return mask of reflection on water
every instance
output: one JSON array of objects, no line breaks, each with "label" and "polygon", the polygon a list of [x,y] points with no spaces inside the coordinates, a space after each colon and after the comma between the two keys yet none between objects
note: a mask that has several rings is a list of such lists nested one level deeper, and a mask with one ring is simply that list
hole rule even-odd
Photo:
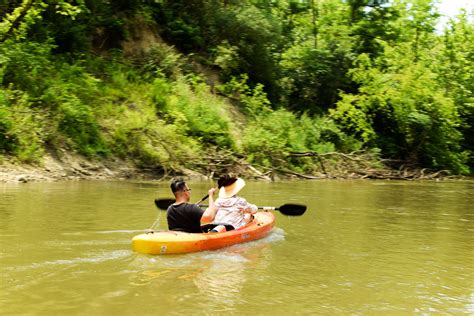
[{"label": "reflection on water", "polygon": [[263,239],[244,244],[236,245],[217,251],[209,251],[184,255],[157,256],[137,255],[131,266],[143,272],[132,276],[131,281],[135,286],[154,288],[162,293],[164,284],[175,284],[176,288],[183,289],[176,294],[171,294],[179,303],[181,307],[185,306],[188,311],[196,311],[205,310],[212,313],[237,312],[245,299],[241,294],[243,288],[246,284],[249,277],[254,280],[259,276],[253,274],[256,268],[264,270],[268,264],[269,257],[265,254],[271,251],[271,244],[285,240],[282,228],[276,228],[270,235]]},{"label": "reflection on water", "polygon": [[[272,234],[263,240],[250,243],[243,246],[239,244],[223,251],[207,253],[203,258],[206,261],[204,269],[193,278],[193,282],[198,288],[203,299],[202,308],[209,309],[214,313],[234,312],[238,312],[238,306],[245,302],[245,298],[241,294],[248,277],[255,278],[251,272],[258,268],[262,269],[269,264],[264,254],[264,249],[268,247],[270,242],[283,239],[283,231],[277,228]],[[251,246],[251,251],[248,250]]]},{"label": "reflection on water", "polygon": [[[235,314],[443,314],[474,314],[474,182],[304,181],[282,183],[262,183],[249,181],[242,195],[257,205],[278,206],[287,203],[302,203],[308,205],[308,211],[301,217],[286,217],[277,213],[277,228],[264,239],[219,250],[182,255],[152,256],[132,253],[130,239],[149,227],[160,214],[157,229],[166,229],[165,216],[154,208],[153,201],[156,196],[169,196],[168,183],[92,182],[44,183],[0,186],[0,309],[4,315],[38,314],[43,315],[84,315]],[[193,183],[193,194],[200,197],[206,193],[210,183]]]}]

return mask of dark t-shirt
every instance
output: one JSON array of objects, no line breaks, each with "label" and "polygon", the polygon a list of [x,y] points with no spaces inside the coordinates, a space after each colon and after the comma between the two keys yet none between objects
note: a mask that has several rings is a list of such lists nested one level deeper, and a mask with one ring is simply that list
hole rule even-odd
[{"label": "dark t-shirt", "polygon": [[202,216],[204,212],[200,207],[194,204],[182,203],[181,204],[168,206],[167,213],[168,228],[171,230],[187,232],[192,233],[201,233],[200,222]]}]

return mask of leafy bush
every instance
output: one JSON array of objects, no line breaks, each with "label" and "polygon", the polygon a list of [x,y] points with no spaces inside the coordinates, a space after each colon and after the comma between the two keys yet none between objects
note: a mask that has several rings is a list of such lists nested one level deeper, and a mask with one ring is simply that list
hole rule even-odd
[{"label": "leafy bush", "polygon": [[403,159],[412,163],[419,164],[435,168],[447,168],[456,172],[468,172],[465,165],[465,153],[461,152],[460,145],[461,135],[457,128],[460,122],[458,114],[452,100],[444,95],[429,69],[419,63],[399,69],[399,60],[390,62],[396,63],[396,71],[380,70],[371,66],[366,57],[361,55],[359,67],[353,70],[354,77],[361,85],[359,95],[344,94],[341,100],[335,109],[331,110],[331,115],[343,129],[356,136],[369,147],[377,147],[382,149],[386,156],[391,154],[391,158]]},{"label": "leafy bush", "polygon": [[254,118],[260,115],[271,112],[271,103],[268,99],[267,95],[264,91],[264,88],[262,84],[258,84],[253,88],[250,87],[248,83],[248,76],[245,74],[238,77],[232,77],[230,81],[217,87],[220,92],[233,98],[238,99],[244,113],[251,118]]},{"label": "leafy bush", "polygon": [[224,148],[233,148],[234,142],[231,133],[230,121],[227,115],[223,101],[209,94],[209,87],[198,80],[194,80],[182,78],[182,79],[174,83],[172,90],[169,90],[169,86],[162,80],[155,80],[154,99],[158,103],[158,107],[163,109],[164,115],[168,123],[175,125],[187,135],[194,138],[204,145],[209,144],[218,146]]},{"label": "leafy bush", "polygon": [[177,78],[181,72],[182,67],[184,62],[183,60],[183,56],[177,52],[174,48],[164,44],[155,44],[147,54],[144,59],[144,63],[143,68],[145,72],[150,73],[155,77],[163,75],[169,78]]},{"label": "leafy bush", "polygon": [[12,153],[15,147],[17,141],[12,134],[13,125],[14,125],[12,114],[7,104],[7,97],[5,91],[1,90],[0,93],[0,151],[3,153]]},{"label": "leafy bush", "polygon": [[283,166],[296,169],[307,170],[313,168],[313,161],[303,160],[288,159],[288,154],[292,152],[312,152],[321,153],[330,152],[336,150],[354,150],[359,149],[359,145],[339,130],[335,123],[326,118],[313,118],[305,114],[299,116],[284,109],[280,109],[263,115],[259,115],[255,120],[249,122],[246,126],[243,138],[243,149],[249,156],[251,161],[267,167],[276,166]]},{"label": "leafy bush", "polygon": [[116,124],[110,131],[112,139],[111,142],[113,148],[113,152],[123,158],[132,158],[138,165],[149,166],[154,166],[158,165],[166,169],[170,169],[179,170],[179,167],[187,164],[187,159],[197,156],[196,150],[200,146],[191,139],[187,138],[177,126],[164,124],[164,122],[153,120],[153,116],[146,115],[144,120],[142,113],[132,111],[125,111],[121,117],[120,124]]},{"label": "leafy bush", "polygon": [[[139,165],[146,166],[154,166],[158,165],[166,169],[178,170],[180,165],[185,165],[189,157],[196,157],[200,145],[193,139],[186,135],[186,130],[172,124],[166,124],[161,118],[166,114],[165,110],[166,102],[171,92],[171,86],[166,79],[162,78],[157,79],[151,84],[141,82],[129,81],[124,70],[111,73],[110,80],[105,84],[103,96],[96,101],[101,106],[96,110],[98,121],[103,131],[104,138],[113,154],[125,159],[130,159]],[[162,100],[163,109],[157,105],[158,100]]]},{"label": "leafy bush", "polygon": [[46,79],[50,76],[53,65],[51,61],[51,51],[54,47],[53,45],[46,43],[41,44],[33,42],[16,42],[9,40],[0,43],[0,83],[6,87],[11,86],[13,89],[27,91],[31,97],[37,97],[41,95],[46,87]]},{"label": "leafy bush", "polygon": [[100,80],[87,73],[83,67],[77,64],[69,64],[59,61],[55,68],[57,71],[56,75],[48,78],[45,82],[47,86],[39,99],[39,104],[45,106],[50,109],[54,119],[52,120],[56,129],[50,136],[49,141],[53,143],[62,135],[66,136],[68,145],[80,153],[90,157],[100,155],[106,155],[108,152],[107,146],[104,141],[93,108],[95,100],[100,94],[99,84]]},{"label": "leafy bush", "polygon": [[282,59],[279,64],[282,70],[282,77],[280,81],[281,90],[286,99],[291,101],[290,107],[295,110],[321,114],[326,111],[329,107],[333,106],[338,99],[338,94],[339,90],[348,91],[352,82],[346,74],[351,64],[350,55],[339,48],[315,49],[313,43],[309,41],[300,45],[294,45],[282,54]]},{"label": "leafy bush", "polygon": [[70,144],[73,148],[77,149],[78,152],[87,156],[104,155],[108,152],[107,147],[102,138],[99,127],[95,118],[94,114],[89,107],[83,104],[80,99],[73,95],[64,95],[61,103],[60,103],[57,114],[59,119],[58,127],[60,131],[65,133],[72,141]]},{"label": "leafy bush", "polygon": [[32,109],[27,95],[20,91],[0,90],[0,152],[3,153],[15,155],[20,161],[34,163],[40,162],[44,149],[45,132],[44,127],[46,119],[45,112]]}]

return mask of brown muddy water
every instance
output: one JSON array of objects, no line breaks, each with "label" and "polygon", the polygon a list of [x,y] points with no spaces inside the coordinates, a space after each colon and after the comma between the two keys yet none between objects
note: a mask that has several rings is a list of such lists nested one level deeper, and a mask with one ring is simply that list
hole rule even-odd
[{"label": "brown muddy water", "polygon": [[[130,244],[131,238],[147,229],[161,215],[158,228],[166,229],[166,215],[153,207],[154,197],[170,197],[168,183],[104,182],[76,182],[0,184],[0,314],[5,315],[213,315],[227,314],[250,315],[321,315],[410,314],[431,315],[474,314],[474,182],[404,182],[360,181],[301,181],[270,183],[249,181],[241,195],[259,206],[278,206],[285,203],[302,203],[309,207],[302,217],[289,217],[276,213],[276,229],[264,239],[219,250],[183,255],[155,256],[133,253]],[[206,182],[190,182],[194,200],[200,200],[211,184]]]}]

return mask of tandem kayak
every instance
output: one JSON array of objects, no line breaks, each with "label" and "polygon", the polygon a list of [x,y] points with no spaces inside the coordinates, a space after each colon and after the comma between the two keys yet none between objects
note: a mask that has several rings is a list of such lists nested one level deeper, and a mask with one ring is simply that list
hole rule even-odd
[{"label": "tandem kayak", "polygon": [[269,234],[274,226],[275,218],[273,212],[259,212],[254,215],[253,221],[246,225],[238,229],[220,233],[189,233],[173,231],[149,232],[135,236],[132,240],[132,247],[135,252],[147,254],[175,254],[217,249],[240,243],[256,240],[264,237]]}]

